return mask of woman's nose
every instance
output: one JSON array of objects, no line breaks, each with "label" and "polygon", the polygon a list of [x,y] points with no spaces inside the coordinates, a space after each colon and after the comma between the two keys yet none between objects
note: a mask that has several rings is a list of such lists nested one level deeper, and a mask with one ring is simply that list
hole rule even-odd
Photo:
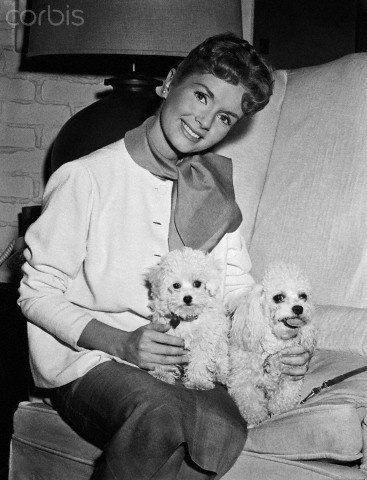
[{"label": "woman's nose", "polygon": [[195,118],[196,122],[200,125],[201,128],[205,130],[209,130],[213,122],[214,115],[212,113],[208,112],[203,112],[201,113],[196,115]]}]

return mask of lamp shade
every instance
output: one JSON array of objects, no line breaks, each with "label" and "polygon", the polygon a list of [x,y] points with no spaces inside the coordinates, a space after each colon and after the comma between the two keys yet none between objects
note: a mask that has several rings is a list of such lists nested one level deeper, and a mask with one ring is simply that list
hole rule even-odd
[{"label": "lamp shade", "polygon": [[183,57],[193,48],[209,36],[230,31],[242,37],[241,0],[109,0],[105,2],[98,0],[32,0],[28,21],[30,27],[27,58],[43,55],[65,55],[76,54],[93,55],[97,54],[108,55],[117,54],[139,56],[164,56]]}]

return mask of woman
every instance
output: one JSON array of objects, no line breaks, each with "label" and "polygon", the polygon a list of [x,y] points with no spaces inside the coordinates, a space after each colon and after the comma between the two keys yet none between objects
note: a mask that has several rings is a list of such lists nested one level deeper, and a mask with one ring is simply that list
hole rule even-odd
[{"label": "woman", "polygon": [[[149,323],[148,298],[142,275],[167,252],[185,245],[211,252],[223,265],[223,299],[232,311],[239,297],[248,291],[253,282],[249,273],[251,265],[244,242],[238,231],[241,215],[233,192],[231,160],[209,152],[242,117],[252,115],[266,106],[272,92],[272,76],[269,68],[249,43],[230,34],[224,34],[209,38],[193,50],[177,69],[169,73],[159,93],[164,100],[158,114],[133,131],[127,133],[124,139],[78,160],[62,166],[51,178],[45,190],[43,213],[27,232],[24,273],[20,289],[20,305],[29,322],[29,343],[32,369],[36,385],[46,388],[54,406],[68,423],[81,435],[102,448],[103,453],[93,479],[188,479],[220,477],[232,466],[242,449],[246,438],[246,426],[223,386],[207,391],[188,390],[179,384],[174,386],[156,380],[146,372],[161,364],[168,369],[187,360],[181,339],[166,334],[167,326]],[[284,369],[296,377],[304,374],[309,355],[295,348],[284,357]]]}]

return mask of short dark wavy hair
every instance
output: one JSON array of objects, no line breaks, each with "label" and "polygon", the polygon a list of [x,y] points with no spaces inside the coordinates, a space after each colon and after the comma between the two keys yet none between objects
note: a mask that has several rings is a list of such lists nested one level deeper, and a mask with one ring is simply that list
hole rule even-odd
[{"label": "short dark wavy hair", "polygon": [[249,42],[236,36],[232,33],[224,33],[210,37],[193,49],[179,65],[173,80],[176,84],[191,74],[196,73],[210,73],[218,78],[234,85],[241,84],[245,89],[241,104],[244,115],[251,116],[266,107],[273,92],[273,75],[271,66],[260,56]]}]

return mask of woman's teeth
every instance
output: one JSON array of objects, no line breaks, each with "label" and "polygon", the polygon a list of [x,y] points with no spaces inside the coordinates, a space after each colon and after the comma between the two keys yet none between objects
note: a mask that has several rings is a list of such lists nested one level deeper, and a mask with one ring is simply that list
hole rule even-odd
[{"label": "woman's teeth", "polygon": [[191,136],[196,139],[199,139],[200,137],[200,136],[191,130],[186,123],[182,122],[184,130]]}]

